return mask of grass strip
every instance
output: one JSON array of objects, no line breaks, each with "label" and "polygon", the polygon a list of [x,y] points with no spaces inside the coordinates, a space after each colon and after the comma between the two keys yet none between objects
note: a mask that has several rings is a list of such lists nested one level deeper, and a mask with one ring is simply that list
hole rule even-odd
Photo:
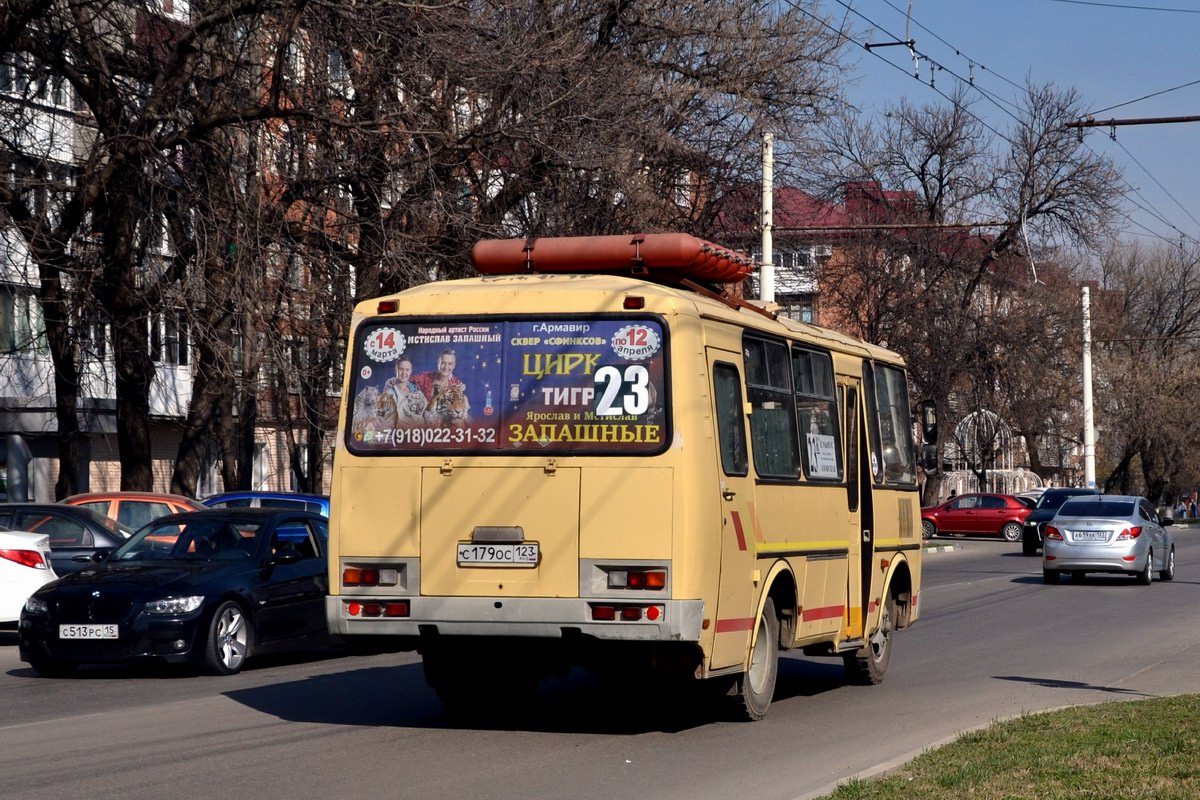
[{"label": "grass strip", "polygon": [[1195,800],[1200,797],[1200,695],[1108,703],[1025,716],[967,734],[951,744],[923,754],[883,780],[847,782],[829,797],[839,800],[1023,800],[1089,800],[1114,799]]}]

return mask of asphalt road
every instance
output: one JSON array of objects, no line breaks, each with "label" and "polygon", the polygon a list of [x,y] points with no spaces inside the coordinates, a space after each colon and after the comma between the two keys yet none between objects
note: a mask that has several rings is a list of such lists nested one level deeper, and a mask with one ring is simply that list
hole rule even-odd
[{"label": "asphalt road", "polygon": [[[259,662],[237,676],[219,679],[179,670],[84,669],[73,679],[38,679],[17,658],[14,636],[0,633],[0,798],[146,798],[220,796],[270,800],[385,798],[599,798],[627,795],[661,798],[800,798],[828,788],[835,781],[895,763],[959,733],[1011,715],[1067,705],[1200,691],[1200,630],[1193,610],[1200,606],[1200,530],[1176,529],[1179,574],[1175,582],[1138,587],[1130,579],[1100,576],[1052,587],[1041,584],[1040,559],[1022,558],[1016,546],[985,540],[959,541],[959,551],[927,555],[921,623],[899,636],[886,681],[877,687],[845,686],[839,661],[786,656],[775,700],[767,719],[755,724],[716,721],[698,710],[662,708],[652,699],[627,696],[578,674],[543,687],[537,706],[505,728],[462,728],[445,716],[412,655],[359,657],[317,653]],[[486,653],[480,653],[481,680],[487,676]]]}]

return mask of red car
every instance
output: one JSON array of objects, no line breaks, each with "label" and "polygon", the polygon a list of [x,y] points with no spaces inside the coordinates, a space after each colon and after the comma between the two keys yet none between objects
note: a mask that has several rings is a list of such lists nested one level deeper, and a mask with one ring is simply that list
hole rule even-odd
[{"label": "red car", "polygon": [[978,493],[960,495],[938,506],[922,509],[923,535],[927,538],[939,533],[978,535],[997,535],[1010,542],[1020,541],[1022,534],[1022,522],[1032,511],[1012,495]]},{"label": "red car", "polygon": [[201,510],[203,506],[195,500],[168,493],[121,491],[78,494],[65,498],[61,503],[93,509],[103,515],[114,519],[135,530],[156,518],[170,514]]}]

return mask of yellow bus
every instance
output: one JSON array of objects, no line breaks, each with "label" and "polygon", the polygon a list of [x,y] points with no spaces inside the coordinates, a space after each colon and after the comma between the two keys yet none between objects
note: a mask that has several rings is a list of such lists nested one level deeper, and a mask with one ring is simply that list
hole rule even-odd
[{"label": "yellow bus", "polygon": [[448,708],[461,711],[519,703],[540,678],[578,665],[604,672],[650,672],[720,690],[743,718],[759,719],[771,701],[783,649],[843,658],[850,680],[873,683],[882,679],[892,654],[893,633],[917,621],[921,539],[914,436],[903,361],[893,352],[714,293],[712,282],[743,278],[750,262],[718,247],[682,234],[480,242],[474,260],[484,277],[429,284],[359,304],[353,315],[332,480],[327,615],[330,631],[349,640],[420,651],[427,680]]}]

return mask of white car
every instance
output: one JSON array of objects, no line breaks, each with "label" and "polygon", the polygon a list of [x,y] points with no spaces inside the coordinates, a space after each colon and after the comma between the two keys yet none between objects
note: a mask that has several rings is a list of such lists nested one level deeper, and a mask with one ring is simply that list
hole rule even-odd
[{"label": "white car", "polygon": [[45,534],[11,531],[0,531],[0,626],[17,622],[26,599],[42,586],[58,578],[51,566],[50,557],[49,536]]}]

